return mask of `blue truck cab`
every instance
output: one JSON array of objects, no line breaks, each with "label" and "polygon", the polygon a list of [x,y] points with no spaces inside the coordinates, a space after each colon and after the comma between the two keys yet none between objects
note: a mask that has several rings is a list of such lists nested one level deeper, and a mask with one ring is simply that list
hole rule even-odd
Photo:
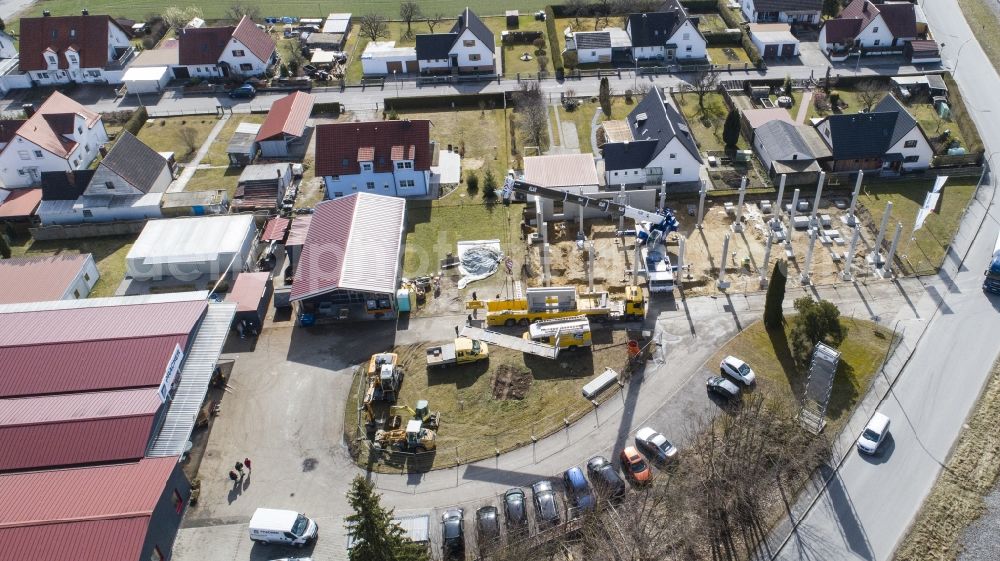
[{"label": "blue truck cab", "polygon": [[985,272],[985,277],[983,285],[983,289],[990,292],[1000,294],[1000,237],[998,237],[997,243],[994,249],[991,260],[988,267]]}]

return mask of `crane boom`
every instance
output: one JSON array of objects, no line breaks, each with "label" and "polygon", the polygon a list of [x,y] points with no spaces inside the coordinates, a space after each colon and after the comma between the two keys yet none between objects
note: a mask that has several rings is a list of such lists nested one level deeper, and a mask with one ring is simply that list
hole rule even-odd
[{"label": "crane boom", "polygon": [[659,230],[665,235],[678,228],[678,223],[670,210],[663,210],[656,212],[641,209],[616,202],[610,199],[599,199],[571,193],[562,190],[544,187],[513,178],[508,176],[504,184],[502,195],[507,203],[514,193],[539,196],[546,199],[573,203],[586,208],[595,208],[601,211],[617,216],[624,216],[639,222],[649,222],[651,230]]}]

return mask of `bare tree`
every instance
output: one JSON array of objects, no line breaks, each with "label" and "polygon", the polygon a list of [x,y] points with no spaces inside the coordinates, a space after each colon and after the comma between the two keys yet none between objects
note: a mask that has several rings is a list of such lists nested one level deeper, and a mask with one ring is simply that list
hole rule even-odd
[{"label": "bare tree", "polygon": [[444,14],[437,12],[432,15],[424,18],[424,21],[428,27],[430,33],[434,33],[434,29],[438,24],[442,23],[445,18]]},{"label": "bare tree", "polygon": [[412,0],[406,0],[400,4],[400,17],[406,24],[406,37],[412,37],[413,33],[411,27],[413,21],[419,18],[422,14],[419,4]]},{"label": "bare tree", "polygon": [[361,37],[365,37],[372,41],[389,37],[389,33],[386,16],[370,13],[362,16],[359,21],[359,32]]},{"label": "bare tree", "polygon": [[197,17],[202,17],[202,13],[201,9],[195,6],[189,6],[184,8],[173,6],[164,9],[161,17],[166,24],[170,27],[177,29],[181,28],[193,19]]},{"label": "bare tree", "polygon": [[879,81],[872,79],[868,79],[862,81],[857,84],[855,89],[858,100],[864,104],[866,112],[871,110],[874,105],[881,100],[885,93],[885,86]]},{"label": "bare tree", "polygon": [[518,116],[518,127],[524,136],[524,144],[538,147],[540,151],[543,147],[544,133],[547,127],[547,108],[544,101],[544,96],[537,81],[530,82],[532,83],[522,82],[521,89],[513,93],[513,103]]},{"label": "bare tree", "polygon": [[696,72],[691,82],[691,89],[697,94],[700,109],[704,111],[704,99],[707,94],[715,91],[718,83],[718,74],[707,70]]},{"label": "bare tree", "polygon": [[234,0],[229,6],[226,13],[228,19],[238,22],[244,17],[248,17],[252,20],[257,21],[261,19],[259,7],[244,0]]},{"label": "bare tree", "polygon": [[198,134],[195,128],[188,126],[183,126],[177,132],[178,139],[185,148],[187,148],[189,154],[195,151],[198,147]]},{"label": "bare tree", "polygon": [[574,21],[574,29],[577,30],[581,29],[582,25],[580,20],[581,16],[586,15],[589,5],[588,0],[566,0],[563,5],[564,10],[566,15],[572,17]]},{"label": "bare tree", "polygon": [[609,23],[609,17],[611,12],[612,12],[614,0],[595,0],[590,6],[593,11],[594,23],[594,31],[599,30],[602,25],[606,27]]}]

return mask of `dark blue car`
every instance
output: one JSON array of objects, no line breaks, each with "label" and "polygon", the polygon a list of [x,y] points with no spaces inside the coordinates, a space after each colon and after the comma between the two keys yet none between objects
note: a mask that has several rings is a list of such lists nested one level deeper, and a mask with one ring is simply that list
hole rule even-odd
[{"label": "dark blue car", "polygon": [[229,97],[236,99],[236,98],[253,99],[256,94],[256,89],[250,84],[244,84],[229,91]]},{"label": "dark blue car", "polygon": [[582,510],[592,509],[595,504],[595,498],[591,488],[581,469],[576,466],[565,471],[563,475],[563,482],[565,487],[566,493],[572,507]]}]

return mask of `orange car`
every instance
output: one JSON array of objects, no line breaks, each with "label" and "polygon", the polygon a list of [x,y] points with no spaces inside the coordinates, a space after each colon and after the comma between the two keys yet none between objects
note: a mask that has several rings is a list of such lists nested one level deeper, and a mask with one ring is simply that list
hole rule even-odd
[{"label": "orange car", "polygon": [[634,446],[628,446],[620,454],[621,467],[626,477],[634,483],[641,484],[649,482],[652,477],[652,471],[638,451]]}]

